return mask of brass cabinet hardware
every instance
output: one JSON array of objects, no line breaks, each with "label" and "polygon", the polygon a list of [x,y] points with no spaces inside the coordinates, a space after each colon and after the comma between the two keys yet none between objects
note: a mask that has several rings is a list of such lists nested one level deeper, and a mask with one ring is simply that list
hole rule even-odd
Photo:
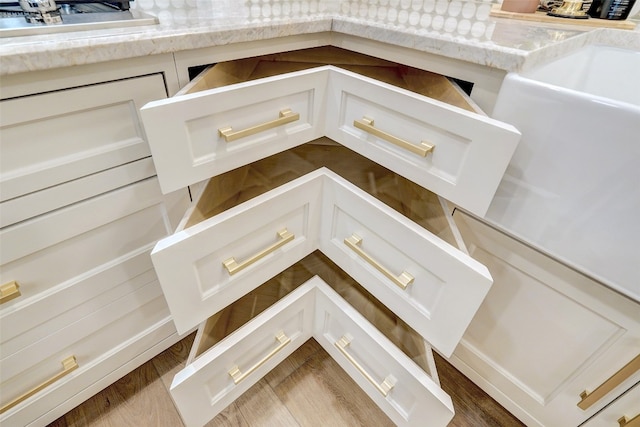
[{"label": "brass cabinet hardware", "polygon": [[374,127],[374,120],[370,118],[364,117],[362,120],[354,120],[353,124],[355,127],[373,135],[402,148],[424,157],[436,147],[433,145],[423,141],[418,145],[414,144],[392,135]]},{"label": "brass cabinet hardware", "polygon": [[343,337],[334,343],[334,344],[349,361],[382,395],[386,397],[395,384],[395,380],[392,375],[386,377],[381,384],[378,384],[372,376],[346,351],[346,347],[351,343],[352,339],[349,335],[341,336]]},{"label": "brass cabinet hardware", "polygon": [[73,355],[62,360],[63,370],[57,374],[30,390],[9,402],[0,408],[0,414],[1,414],[12,408],[57,381],[70,373],[79,367],[75,357]]},{"label": "brass cabinet hardware", "polygon": [[368,263],[375,268],[403,290],[406,289],[409,284],[413,283],[414,277],[406,272],[402,272],[398,277],[370,256],[361,248],[362,238],[353,233],[352,236],[344,239],[344,243]]},{"label": "brass cabinet hardware", "polygon": [[20,297],[21,293],[19,289],[19,284],[15,281],[11,281],[11,282],[4,284],[0,287],[0,304],[7,302],[15,298]]},{"label": "brass cabinet hardware", "polygon": [[625,416],[623,416],[617,420],[619,425],[619,427],[640,427],[640,414],[637,415],[631,419],[629,419]]},{"label": "brass cabinet hardware", "polygon": [[238,131],[234,132],[232,127],[220,128],[218,131],[220,135],[224,138],[226,142],[230,142],[248,136],[289,123],[296,121],[300,119],[300,113],[295,113],[289,109],[286,109],[279,112],[279,118],[274,120],[257,125]]},{"label": "brass cabinet hardware", "polygon": [[232,377],[235,384],[239,383],[274,356],[280,351],[287,345],[291,342],[291,339],[285,335],[283,331],[281,331],[276,334],[275,338],[280,344],[275,348],[268,354],[245,372],[241,373],[238,366],[236,365],[229,371],[229,375]]},{"label": "brass cabinet hardware", "polygon": [[592,392],[584,391],[580,394],[581,399],[577,406],[583,410],[587,409],[639,370],[640,370],[640,353],[636,357],[629,362],[613,375],[594,390]]},{"label": "brass cabinet hardware", "polygon": [[279,240],[273,244],[240,263],[237,262],[234,257],[232,257],[222,262],[224,266],[227,270],[229,275],[233,275],[247,267],[291,241],[295,238],[294,234],[290,232],[285,228],[277,233]]}]

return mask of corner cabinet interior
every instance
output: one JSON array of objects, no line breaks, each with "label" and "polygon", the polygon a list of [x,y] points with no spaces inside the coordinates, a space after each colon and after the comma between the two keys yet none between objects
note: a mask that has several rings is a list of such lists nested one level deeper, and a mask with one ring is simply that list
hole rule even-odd
[{"label": "corner cabinet interior", "polygon": [[[454,415],[451,399],[440,388],[431,348],[450,356],[493,283],[485,266],[468,256],[444,197],[483,215],[519,140],[519,132],[509,125],[487,118],[448,78],[409,66],[331,46],[283,52],[216,63],[171,99],[148,103],[141,112],[162,189],[166,192],[208,180],[194,187],[195,202],[174,234],[158,242],[151,257],[179,332],[200,326],[187,367],[175,376],[170,391],[186,425],[203,425],[307,340],[313,337],[396,425],[445,426]],[[408,342],[420,344],[418,354],[407,354]]]},{"label": "corner cabinet interior", "polygon": [[156,241],[172,233],[182,212],[188,205],[187,191],[162,195],[138,111],[144,103],[168,96],[161,61],[154,63],[107,64],[4,77],[0,107],[1,142],[0,147],[0,339],[0,424],[9,426],[46,425],[166,348],[178,339],[149,255]]},{"label": "corner cabinet interior", "polygon": [[640,401],[637,397],[640,378],[640,305],[569,268],[555,260],[521,243],[460,210],[456,210],[454,217],[471,256],[486,265],[493,275],[494,283],[451,359],[452,363],[466,375],[486,390],[513,413],[530,426],[577,426],[586,421],[588,426],[616,425],[616,421],[622,417],[639,422]]}]

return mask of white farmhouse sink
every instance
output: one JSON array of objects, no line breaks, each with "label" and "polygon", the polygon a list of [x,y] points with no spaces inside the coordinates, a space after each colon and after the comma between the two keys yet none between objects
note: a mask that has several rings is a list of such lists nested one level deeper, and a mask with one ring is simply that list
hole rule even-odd
[{"label": "white farmhouse sink", "polygon": [[487,215],[487,219],[498,224],[536,246],[600,280],[611,287],[640,301],[640,52],[603,46],[590,46],[575,53],[530,71],[508,75],[500,91],[493,116],[516,126],[522,133],[522,139]]}]

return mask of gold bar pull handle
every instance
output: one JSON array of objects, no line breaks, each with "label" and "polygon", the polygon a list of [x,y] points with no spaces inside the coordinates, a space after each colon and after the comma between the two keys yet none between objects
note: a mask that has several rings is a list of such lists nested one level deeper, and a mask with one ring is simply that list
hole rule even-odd
[{"label": "gold bar pull handle", "polygon": [[279,111],[279,118],[277,119],[234,132],[232,127],[220,128],[219,131],[220,136],[224,138],[226,142],[230,142],[248,136],[289,123],[296,121],[300,119],[300,114],[294,112],[289,109]]},{"label": "gold bar pull handle", "polygon": [[11,281],[11,282],[4,284],[0,287],[0,304],[7,302],[15,298],[20,297],[21,293],[19,289],[19,284],[15,281]]},{"label": "gold bar pull handle", "polygon": [[348,335],[344,335],[343,337],[334,343],[334,344],[349,361],[382,395],[386,397],[391,389],[395,386],[396,380],[392,375],[388,375],[381,384],[378,384],[376,380],[347,352],[346,347],[352,342],[352,337]]},{"label": "gold bar pull handle", "polygon": [[62,360],[63,370],[49,379],[18,397],[9,402],[0,408],[0,414],[1,414],[12,408],[62,378],[78,368],[78,365],[75,357],[73,355]]},{"label": "gold bar pull handle", "polygon": [[266,248],[240,263],[237,262],[234,257],[232,257],[222,262],[224,266],[227,270],[229,275],[233,275],[244,269],[269,254],[296,238],[294,234],[290,232],[286,228],[277,232],[278,241]]},{"label": "gold bar pull handle", "polygon": [[585,410],[609,393],[612,390],[618,386],[634,374],[640,369],[640,354],[639,354],[594,390],[592,392],[584,391],[580,395],[581,399],[577,406],[583,410]]},{"label": "gold bar pull handle", "polygon": [[394,274],[370,256],[361,248],[362,238],[353,233],[352,236],[344,239],[344,243],[351,249],[359,255],[359,256],[389,279],[395,284],[402,289],[406,289],[409,284],[413,283],[414,277],[410,274],[406,272],[402,272],[399,276],[394,275]]},{"label": "gold bar pull handle", "polygon": [[402,148],[424,157],[430,152],[434,151],[435,145],[423,141],[418,145],[414,144],[392,135],[374,127],[374,120],[364,116],[362,120],[354,120],[354,125],[355,127],[384,140]]},{"label": "gold bar pull handle", "polygon": [[233,378],[234,384],[238,384],[253,372],[265,363],[279,352],[287,345],[291,342],[291,339],[285,335],[283,331],[281,331],[276,334],[275,338],[279,343],[279,345],[263,358],[250,368],[246,372],[242,373],[237,365],[233,366],[231,370],[229,371],[229,375]]},{"label": "gold bar pull handle", "polygon": [[629,419],[625,416],[623,416],[617,420],[619,425],[619,427],[640,427],[640,414],[637,415],[631,419]]}]

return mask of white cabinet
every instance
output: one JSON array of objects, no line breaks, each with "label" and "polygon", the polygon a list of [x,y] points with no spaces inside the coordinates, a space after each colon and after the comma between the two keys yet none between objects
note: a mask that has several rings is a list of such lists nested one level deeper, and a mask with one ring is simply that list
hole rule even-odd
[{"label": "white cabinet", "polygon": [[[187,191],[166,195],[161,194],[138,111],[144,103],[167,95],[162,74],[141,72],[141,77],[122,78],[122,71],[113,71],[111,81],[86,81],[86,76],[80,77],[86,85],[66,87],[47,81],[41,83],[51,91],[40,93],[21,93],[21,83],[29,83],[35,76],[10,77],[6,92],[20,95],[0,102],[2,141],[0,152],[0,282],[2,289],[0,312],[0,380],[2,391],[0,403],[0,423],[4,425],[46,425],[178,339],[148,254],[157,240],[171,233],[188,202]],[[68,70],[69,74],[82,74],[82,70]]]},{"label": "white cabinet", "polygon": [[[199,76],[199,80],[173,98],[148,104],[141,111],[163,192],[174,190],[325,135],[434,192],[480,215],[485,213],[521,135],[513,127],[469,110],[469,105],[444,77],[338,49],[316,49],[272,55],[232,64],[219,64]],[[424,96],[435,86],[457,95],[466,109]]]},{"label": "white cabinet", "polygon": [[[577,425],[589,418],[640,379],[640,305],[614,292],[460,211],[454,216],[471,255],[488,267],[494,279],[494,285],[470,325],[452,359],[453,363],[511,411],[530,425],[558,426]],[[607,384],[585,402],[584,409],[578,406],[583,392],[591,393],[603,384]],[[621,375],[615,376],[616,372],[635,358],[634,368],[628,369]]]},{"label": "white cabinet", "polygon": [[[210,316],[197,335],[201,338],[216,325],[225,310],[236,305],[267,280],[318,249],[445,355],[451,354],[493,282],[485,267],[467,255],[444,201],[424,186],[480,213],[485,210],[520,136],[514,128],[476,113],[459,90],[444,77],[338,49],[323,49],[279,54],[215,65],[173,99],[151,102],[141,110],[164,192],[212,177],[174,235],[159,242],[151,256],[178,329],[185,332]],[[199,341],[194,346],[195,357],[175,379],[171,391],[187,424],[202,425],[310,336],[315,337],[393,421],[401,425],[445,426],[453,414],[450,401],[439,385],[378,334],[375,327],[363,323],[352,308],[317,285],[313,299],[295,292],[201,354]],[[459,108],[417,93],[432,90],[434,85],[461,103]],[[309,311],[315,311],[312,333],[308,328]],[[483,170],[487,161],[496,167],[489,173]]]}]

